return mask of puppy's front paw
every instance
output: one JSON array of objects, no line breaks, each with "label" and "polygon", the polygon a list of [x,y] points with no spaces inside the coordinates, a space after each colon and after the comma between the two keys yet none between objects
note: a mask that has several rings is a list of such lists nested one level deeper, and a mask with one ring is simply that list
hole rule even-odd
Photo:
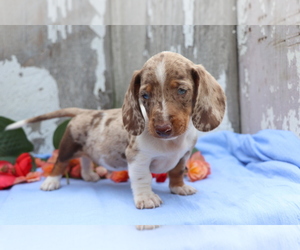
[{"label": "puppy's front paw", "polygon": [[50,191],[55,190],[59,188],[60,188],[60,178],[62,177],[58,176],[54,177],[50,176],[48,176],[41,186],[40,189],[46,191]]},{"label": "puppy's front paw", "polygon": [[92,182],[97,182],[100,178],[98,174],[94,172],[90,172],[86,173],[82,172],[82,177],[85,181]]},{"label": "puppy's front paw", "polygon": [[150,193],[145,193],[134,196],[135,204],[138,209],[151,208],[159,207],[162,203],[162,201],[159,196],[152,192]]},{"label": "puppy's front paw", "polygon": [[197,191],[196,189],[192,187],[187,185],[182,185],[184,186],[180,186],[170,187],[171,192],[175,194],[184,195],[191,195],[196,193]]}]

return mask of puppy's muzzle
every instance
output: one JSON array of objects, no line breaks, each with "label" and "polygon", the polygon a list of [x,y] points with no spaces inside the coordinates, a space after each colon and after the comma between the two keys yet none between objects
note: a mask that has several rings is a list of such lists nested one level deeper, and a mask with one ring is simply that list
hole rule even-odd
[{"label": "puppy's muzzle", "polygon": [[172,126],[169,124],[164,124],[160,125],[156,125],[155,127],[155,131],[158,136],[162,138],[168,138],[172,133]]}]

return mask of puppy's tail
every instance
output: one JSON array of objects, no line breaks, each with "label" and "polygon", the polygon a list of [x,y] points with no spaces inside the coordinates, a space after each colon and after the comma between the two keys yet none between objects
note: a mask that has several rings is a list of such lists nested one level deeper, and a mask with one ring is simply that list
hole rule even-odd
[{"label": "puppy's tail", "polygon": [[39,122],[45,120],[56,118],[65,117],[73,117],[77,115],[86,111],[85,109],[75,108],[64,108],[66,109],[62,109],[52,112],[38,116],[32,118],[19,121],[11,124],[6,127],[5,130],[10,130],[17,129],[27,124],[32,123]]}]

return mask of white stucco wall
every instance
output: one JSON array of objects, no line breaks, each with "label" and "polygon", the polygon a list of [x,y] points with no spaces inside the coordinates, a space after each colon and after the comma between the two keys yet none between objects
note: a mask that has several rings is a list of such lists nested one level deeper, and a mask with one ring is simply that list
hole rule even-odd
[{"label": "white stucco wall", "polygon": [[[0,115],[15,120],[22,120],[27,118],[60,109],[57,84],[54,78],[50,75],[48,71],[44,69],[36,67],[21,67],[16,57],[12,56],[11,60],[0,61],[0,84],[1,88],[0,95],[0,106],[1,108]],[[53,133],[58,124],[56,124],[57,118],[41,123],[33,130],[31,126],[26,126],[25,129],[29,139],[33,142],[37,140],[43,140],[43,142],[38,149],[39,152],[53,152],[52,139]]]}]

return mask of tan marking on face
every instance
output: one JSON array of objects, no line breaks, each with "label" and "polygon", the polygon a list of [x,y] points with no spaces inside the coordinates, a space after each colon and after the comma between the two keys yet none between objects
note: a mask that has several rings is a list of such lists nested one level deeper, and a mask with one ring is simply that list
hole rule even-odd
[{"label": "tan marking on face", "polygon": [[145,88],[145,90],[146,92],[151,94],[153,87],[152,85],[148,84]]},{"label": "tan marking on face", "polygon": [[179,85],[178,81],[177,80],[174,80],[170,81],[170,82],[169,86],[170,84],[170,88],[175,89],[177,89]]},{"label": "tan marking on face", "polygon": [[171,124],[172,122],[174,136],[178,136],[182,134],[187,130],[189,123],[192,110],[191,103],[190,105],[186,107],[181,103],[177,102],[178,103],[173,103],[170,105],[169,106],[169,112],[171,119],[170,118]]}]

